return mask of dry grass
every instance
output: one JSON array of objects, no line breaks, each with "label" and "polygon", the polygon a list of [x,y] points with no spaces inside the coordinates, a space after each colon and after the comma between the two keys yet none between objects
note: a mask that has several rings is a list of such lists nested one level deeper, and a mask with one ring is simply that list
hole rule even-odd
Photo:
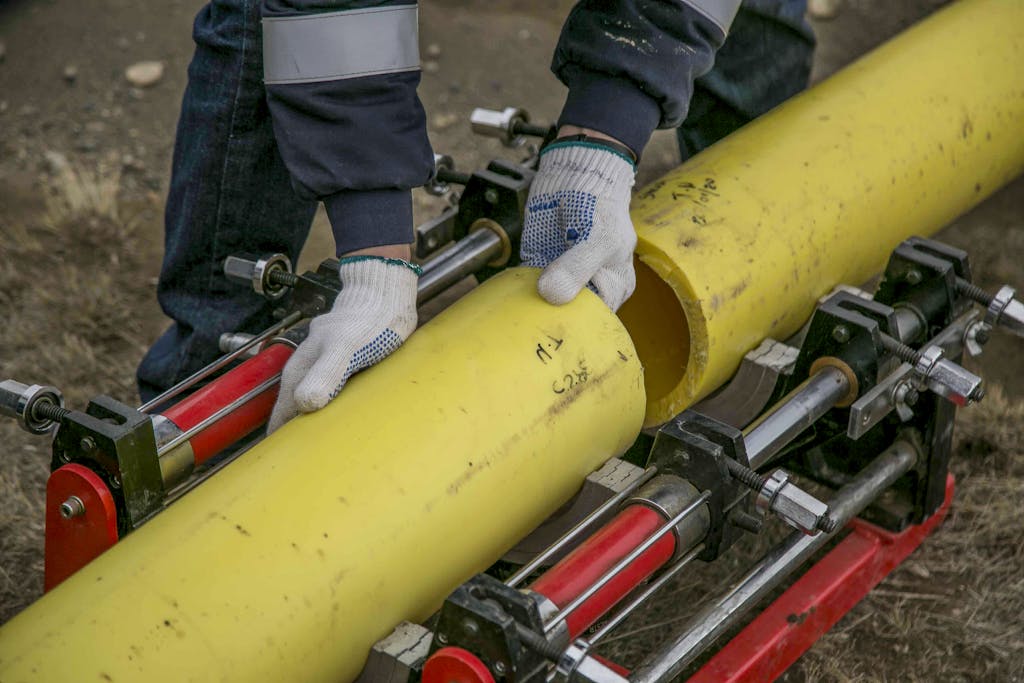
[{"label": "dry grass", "polygon": [[[62,390],[69,405],[80,408],[95,394],[104,393],[129,402],[134,396],[133,369],[153,331],[154,315],[139,317],[139,311],[155,310],[151,283],[154,247],[140,239],[139,222],[152,211],[127,209],[119,200],[120,166],[110,161],[88,171],[74,166],[57,153],[49,153],[52,180],[44,197],[20,215],[0,215],[0,244],[4,244],[4,257],[0,262],[0,309],[5,323],[0,329],[0,376],[28,383],[53,384]],[[0,623],[40,596],[42,585],[43,510],[45,486],[49,470],[49,442],[21,431],[12,420],[0,420],[0,436],[6,448],[0,472]]]}]

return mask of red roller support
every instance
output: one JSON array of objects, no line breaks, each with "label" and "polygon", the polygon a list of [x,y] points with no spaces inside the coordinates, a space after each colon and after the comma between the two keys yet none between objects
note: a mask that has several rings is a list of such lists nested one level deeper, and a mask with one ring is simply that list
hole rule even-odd
[{"label": "red roller support", "polygon": [[[545,596],[561,609],[590,587],[607,571],[633,551],[667,521],[652,509],[642,505],[630,505],[622,510],[617,516],[534,582],[530,589]],[[666,563],[675,551],[675,536],[668,532],[568,617],[567,623],[571,639],[577,637],[635,588]]]},{"label": "red roller support", "polygon": [[[264,350],[165,411],[162,415],[169,419],[184,432],[200,423],[214,413],[280,372],[294,350],[289,344],[277,343],[269,346]],[[197,466],[254,431],[267,421],[278,394],[278,386],[275,385],[192,437],[190,442]]]},{"label": "red roller support", "polygon": [[[44,565],[44,590],[49,591],[118,541],[116,502],[103,480],[86,466],[72,463],[64,465],[52,472],[47,482]],[[75,505],[72,509],[76,514],[66,518],[61,512],[62,504],[73,496],[81,502],[80,509]]]},{"label": "red roller support", "polygon": [[915,550],[946,516],[954,494],[954,477],[948,475],[945,501],[938,511],[922,523],[899,533],[892,533],[858,519],[851,523],[851,533],[837,546],[818,562],[720,651],[690,679],[688,683],[758,683],[776,679],[830,628]]},{"label": "red roller support", "polygon": [[422,674],[422,683],[496,683],[488,668],[482,661],[469,651],[456,647],[445,647],[434,653],[425,663]]}]

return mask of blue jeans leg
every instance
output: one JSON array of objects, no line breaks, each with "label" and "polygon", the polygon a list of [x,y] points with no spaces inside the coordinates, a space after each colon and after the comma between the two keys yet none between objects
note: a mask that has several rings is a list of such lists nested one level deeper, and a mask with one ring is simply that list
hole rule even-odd
[{"label": "blue jeans leg", "polygon": [[246,286],[226,280],[221,267],[226,256],[237,253],[263,254],[281,251],[296,260],[308,233],[317,204],[296,197],[273,135],[263,84],[259,0],[216,0],[203,7],[195,19],[193,35],[196,46],[177,130],[170,186],[165,215],[165,252],[158,288],[158,301],[173,323],[144,356],[136,374],[140,393],[144,402],[217,357],[219,334],[230,331],[257,332],[272,323],[271,306]]},{"label": "blue jeans leg", "polygon": [[733,24],[728,38],[717,54],[714,69],[697,80],[687,117],[677,130],[680,151],[684,161],[804,89],[808,84],[815,41],[811,29],[805,20],[806,0],[745,0]]}]

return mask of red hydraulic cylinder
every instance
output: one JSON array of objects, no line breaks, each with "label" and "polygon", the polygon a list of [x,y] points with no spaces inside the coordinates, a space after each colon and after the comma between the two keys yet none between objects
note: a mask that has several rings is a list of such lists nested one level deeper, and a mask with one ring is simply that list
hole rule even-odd
[{"label": "red hydraulic cylinder", "polygon": [[[604,574],[633,551],[668,521],[655,510],[640,504],[633,504],[623,509],[618,515],[539,578],[530,586],[530,590],[545,596],[561,609],[582,594]],[[566,620],[570,638],[575,639],[634,589],[670,560],[676,549],[676,537],[669,531],[570,614]]]},{"label": "red hydraulic cylinder", "polygon": [[[163,415],[184,432],[201,423],[215,413],[281,372],[294,349],[289,343],[273,343],[265,349],[165,411]],[[278,395],[279,385],[275,384],[196,434],[189,440],[197,466],[254,431],[266,422]]]}]

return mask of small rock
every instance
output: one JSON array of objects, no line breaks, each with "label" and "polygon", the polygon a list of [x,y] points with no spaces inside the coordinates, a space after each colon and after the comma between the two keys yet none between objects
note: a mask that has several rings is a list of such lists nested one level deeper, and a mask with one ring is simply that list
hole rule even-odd
[{"label": "small rock", "polygon": [[85,124],[85,131],[89,133],[97,134],[105,132],[106,128],[106,124],[100,121],[91,121]]},{"label": "small rock", "polygon": [[125,77],[131,84],[137,88],[144,88],[153,86],[162,79],[164,71],[164,66],[163,62],[157,61],[144,61],[133,64],[125,70]]},{"label": "small rock", "polygon": [[3,63],[6,57],[6,46],[4,42],[0,40],[0,63]]},{"label": "small rock", "polygon": [[59,174],[69,166],[66,156],[56,151],[49,150],[44,153],[44,159],[47,165],[47,170],[51,173],[55,175]]},{"label": "small rock", "polygon": [[458,115],[448,112],[450,113],[441,113],[431,117],[431,127],[436,130],[443,130],[455,124],[459,119]]},{"label": "small rock", "polygon": [[134,171],[142,171],[146,170],[144,162],[131,154],[127,154],[122,155],[121,160],[122,166],[126,169]]},{"label": "small rock", "polygon": [[72,84],[77,80],[79,73],[78,67],[73,64],[69,64],[64,67],[62,74],[63,79],[70,84]]},{"label": "small rock", "polygon": [[98,147],[98,143],[93,138],[84,137],[75,142],[74,147],[76,151],[85,152],[94,152]]},{"label": "small rock", "polygon": [[807,10],[810,17],[817,20],[829,20],[835,18],[839,13],[841,4],[841,0],[809,0]]},{"label": "small rock", "polygon": [[531,32],[527,29],[524,28],[519,30],[517,35],[520,40],[529,40],[532,36]]},{"label": "small rock", "polygon": [[115,43],[118,48],[122,50],[127,50],[131,46],[131,42],[126,36],[121,36],[116,39]]},{"label": "small rock", "polygon": [[923,579],[929,579],[931,575],[930,571],[924,566],[915,562],[909,562],[905,564],[905,568],[912,574],[917,577]]},{"label": "small rock", "polygon": [[426,50],[426,54],[431,57],[439,57],[442,52],[441,46],[436,43],[432,43],[427,46]]},{"label": "small rock", "polygon": [[3,100],[1,101],[0,102],[0,113],[4,113],[8,110],[9,105],[7,100]]},{"label": "small rock", "polygon": [[432,60],[424,61],[422,67],[424,72],[433,73],[439,71],[440,67],[439,62]]}]

